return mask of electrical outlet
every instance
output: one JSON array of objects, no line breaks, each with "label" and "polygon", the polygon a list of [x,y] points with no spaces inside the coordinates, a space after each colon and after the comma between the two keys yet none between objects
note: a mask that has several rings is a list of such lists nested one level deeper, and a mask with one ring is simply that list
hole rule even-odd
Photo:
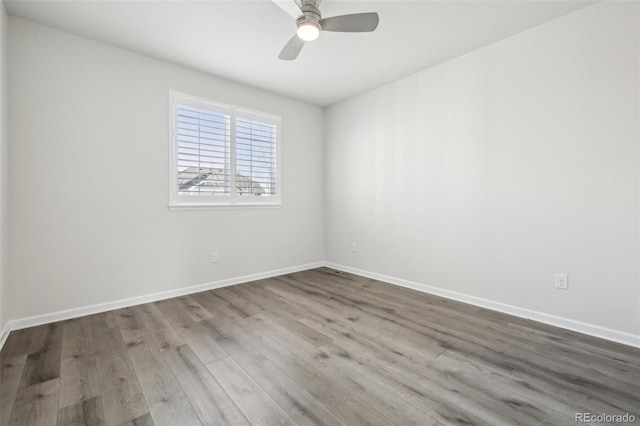
[{"label": "electrical outlet", "polygon": [[358,252],[357,251],[357,244],[354,242],[352,242],[351,247],[351,251],[354,253]]},{"label": "electrical outlet", "polygon": [[556,273],[555,276],[555,286],[557,289],[568,290],[568,275],[564,274]]},{"label": "electrical outlet", "polygon": [[210,262],[213,263],[217,263],[218,261],[218,253],[216,252],[211,252],[210,255]]}]

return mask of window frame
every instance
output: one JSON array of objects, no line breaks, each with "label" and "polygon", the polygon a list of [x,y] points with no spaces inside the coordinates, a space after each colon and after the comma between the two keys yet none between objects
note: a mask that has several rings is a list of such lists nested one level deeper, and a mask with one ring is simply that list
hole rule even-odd
[{"label": "window frame", "polygon": [[[219,102],[175,91],[169,91],[169,119],[170,123],[169,142],[169,208],[173,210],[188,209],[243,208],[277,207],[282,205],[281,140],[281,117],[279,116]],[[187,106],[228,115],[230,116],[229,169],[231,182],[229,195],[192,196],[179,194],[178,181],[178,172],[177,109],[179,105]],[[236,121],[238,117],[253,120],[258,120],[274,125],[276,129],[275,149],[276,194],[272,196],[244,195],[238,195],[236,189],[236,168],[237,164],[236,137]]]}]

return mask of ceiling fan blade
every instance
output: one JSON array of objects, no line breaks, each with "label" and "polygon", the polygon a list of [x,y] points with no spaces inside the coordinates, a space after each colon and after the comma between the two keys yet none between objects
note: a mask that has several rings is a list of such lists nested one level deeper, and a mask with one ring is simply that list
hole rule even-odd
[{"label": "ceiling fan blade", "polygon": [[295,0],[271,0],[285,12],[295,19],[302,15],[302,12],[298,4]]},{"label": "ceiling fan blade", "polygon": [[303,47],[305,42],[301,39],[295,34],[284,47],[277,58],[284,60],[292,60],[296,59]]},{"label": "ceiling fan blade", "polygon": [[379,17],[377,13],[373,12],[374,13],[363,13],[337,16],[321,19],[319,22],[323,31],[350,32],[369,32],[373,31],[377,28],[379,21]]}]

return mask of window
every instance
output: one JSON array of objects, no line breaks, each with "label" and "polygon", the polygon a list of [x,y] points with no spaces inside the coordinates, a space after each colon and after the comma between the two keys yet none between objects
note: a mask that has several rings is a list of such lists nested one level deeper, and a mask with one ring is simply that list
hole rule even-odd
[{"label": "window", "polygon": [[177,207],[276,205],[280,203],[280,117],[217,103],[171,91],[171,140],[170,163],[171,185],[170,206]]}]

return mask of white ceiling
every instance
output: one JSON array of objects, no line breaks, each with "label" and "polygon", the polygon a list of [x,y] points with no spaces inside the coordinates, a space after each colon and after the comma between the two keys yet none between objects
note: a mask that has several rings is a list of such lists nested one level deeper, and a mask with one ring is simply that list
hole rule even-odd
[{"label": "white ceiling", "polygon": [[252,1],[113,1],[5,1],[8,13],[73,33],[232,80],[319,105],[326,106],[389,82],[396,80],[593,3],[593,1],[542,0],[456,1],[365,1],[325,0],[319,5],[324,17],[352,13],[377,11],[380,17],[379,28],[373,33],[352,34],[324,32],[317,41],[307,43],[296,61],[284,61],[277,59],[280,50],[295,32],[294,20],[270,0]]}]

